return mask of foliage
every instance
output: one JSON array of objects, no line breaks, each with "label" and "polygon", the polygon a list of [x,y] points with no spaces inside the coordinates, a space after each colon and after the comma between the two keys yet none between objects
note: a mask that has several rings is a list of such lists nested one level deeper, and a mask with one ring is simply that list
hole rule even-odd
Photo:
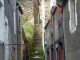
[{"label": "foliage", "polygon": [[28,16],[24,16],[23,18],[22,16],[22,24],[26,24],[25,23],[28,19],[27,20]]},{"label": "foliage", "polygon": [[23,26],[24,31],[27,38],[29,42],[28,43],[28,55],[32,54],[31,53],[32,48],[34,43],[34,30],[33,25],[25,25],[27,26]]},{"label": "foliage", "polygon": [[45,55],[44,54],[43,47],[39,48],[41,49],[35,49],[33,46],[33,49],[31,51],[33,52],[38,51],[37,55],[36,53],[34,53],[30,55],[29,54],[29,59],[27,60],[32,60],[30,59],[36,55],[40,56],[41,58],[41,60],[45,60]]},{"label": "foliage", "polygon": [[30,12],[27,16],[23,16],[22,19],[22,23],[23,25],[27,22],[25,21],[28,21],[28,17],[30,16]]},{"label": "foliage", "polygon": [[24,0],[16,0],[20,3]]},{"label": "foliage", "polygon": [[21,34],[23,32],[19,31],[17,31]]},{"label": "foliage", "polygon": [[[27,16],[23,16],[22,19],[22,26],[26,36],[28,40],[28,43],[26,43],[28,47],[28,58],[31,58],[31,56],[33,56],[31,53],[32,48],[33,50],[34,42],[34,26],[30,24],[31,25],[27,25],[26,22],[28,18],[29,14]],[[29,60],[30,60],[31,59],[29,59]]]},{"label": "foliage", "polygon": [[29,26],[25,25],[27,26],[23,26],[24,31],[26,36],[29,41],[31,41],[34,37],[34,32],[33,25],[27,25]]},{"label": "foliage", "polygon": [[41,58],[41,60],[45,60],[45,54],[44,56],[43,46],[39,49],[38,50],[38,54]]}]

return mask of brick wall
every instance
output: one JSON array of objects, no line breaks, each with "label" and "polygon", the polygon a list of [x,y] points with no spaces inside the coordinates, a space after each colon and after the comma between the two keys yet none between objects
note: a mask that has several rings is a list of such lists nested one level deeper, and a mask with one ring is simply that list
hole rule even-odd
[{"label": "brick wall", "polygon": [[58,46],[58,52],[59,56],[58,54],[58,60],[63,60],[63,54],[62,43],[59,43]]},{"label": "brick wall", "polygon": [[[60,20],[58,22],[58,26],[60,26],[62,21],[61,18],[61,8],[59,7],[57,7],[56,12],[55,10],[54,17],[57,12],[59,17],[60,14]],[[53,19],[51,15],[51,26],[53,29]],[[50,12],[54,10],[55,6],[53,6]],[[61,2],[58,4],[61,5]]]},{"label": "brick wall", "polygon": [[[61,9],[59,6],[57,7],[58,17],[60,14],[60,17],[61,18]],[[59,20],[58,22],[58,26],[60,26],[62,20],[61,19]],[[61,2],[58,4],[61,5]]]},{"label": "brick wall", "polygon": [[[62,23],[61,16],[61,8],[59,7],[58,6],[55,12],[54,13],[54,17],[55,19],[54,24],[57,18],[58,19],[57,15],[58,17],[60,14],[60,20],[58,22],[59,36],[60,35],[59,38],[58,37],[56,41],[55,39],[55,43],[59,41],[59,40],[63,37],[59,34],[61,33],[59,26],[61,26],[61,21]],[[58,47],[57,56],[57,60],[63,60],[63,54],[62,43],[58,43]],[[51,21],[50,21],[52,29],[53,29],[53,19],[51,15]],[[52,56],[51,55],[52,60],[53,60],[53,51],[51,49],[51,54]],[[52,7],[51,11],[53,11],[55,7]],[[58,4],[61,5],[61,2]],[[55,33],[55,35],[56,35],[56,34]]]},{"label": "brick wall", "polygon": [[51,60],[54,60],[53,49],[51,49]]}]

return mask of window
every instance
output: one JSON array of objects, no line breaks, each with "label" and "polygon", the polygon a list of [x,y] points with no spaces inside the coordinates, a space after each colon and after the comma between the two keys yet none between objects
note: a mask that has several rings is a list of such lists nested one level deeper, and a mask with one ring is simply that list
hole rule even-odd
[{"label": "window", "polygon": [[74,33],[76,31],[77,23],[77,15],[76,6],[77,0],[69,0],[69,12],[70,16],[69,25],[71,33]]},{"label": "window", "polygon": [[14,33],[16,36],[16,14],[15,13],[16,13],[14,9],[14,15],[13,14],[14,18]]}]

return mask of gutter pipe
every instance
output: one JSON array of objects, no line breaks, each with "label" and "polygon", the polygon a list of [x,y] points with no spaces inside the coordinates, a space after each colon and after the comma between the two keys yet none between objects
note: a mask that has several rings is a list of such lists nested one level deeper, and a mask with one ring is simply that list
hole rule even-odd
[{"label": "gutter pipe", "polygon": [[[65,52],[64,41],[64,37],[63,26],[63,8],[61,8],[61,12],[62,24],[62,36],[63,48],[63,60],[65,60]],[[63,6],[63,2],[61,0],[61,6]]]},{"label": "gutter pipe", "polygon": [[54,35],[54,18],[53,14],[55,13],[52,13],[56,10],[54,8],[54,10],[51,14],[53,21],[53,50],[54,60],[55,60],[55,46]]},{"label": "gutter pipe", "polygon": [[[17,23],[16,24],[17,26],[16,31],[17,29],[16,33],[17,32],[16,36],[17,34],[17,45],[18,43],[18,9],[17,11],[18,8],[16,4],[16,18],[17,22],[16,20]],[[17,60],[18,60],[18,44],[17,46]]]},{"label": "gutter pipe", "polygon": [[[47,51],[46,51],[47,50],[47,46],[45,46],[46,56],[45,56],[46,57],[46,60],[47,60]],[[45,41],[46,41],[46,31],[45,31]],[[46,30],[46,29],[45,29]]]},{"label": "gutter pipe", "polygon": [[61,7],[58,3],[61,1],[59,0],[57,4],[57,1],[56,4],[61,8],[61,12],[62,24],[62,39],[63,45],[62,43],[63,47],[63,60],[65,60],[65,53],[64,42],[64,37],[63,26],[63,0],[61,2]]}]

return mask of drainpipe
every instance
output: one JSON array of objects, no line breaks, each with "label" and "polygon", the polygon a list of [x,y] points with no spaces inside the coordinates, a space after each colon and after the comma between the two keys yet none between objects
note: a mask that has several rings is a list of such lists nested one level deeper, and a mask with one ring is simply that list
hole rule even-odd
[{"label": "drainpipe", "polygon": [[16,10],[17,14],[16,12],[17,18],[16,16],[17,22],[17,60],[19,60],[18,57],[18,47],[19,49],[18,45],[18,6],[16,6],[17,8]]},{"label": "drainpipe", "polygon": [[[45,45],[46,56],[45,56],[46,60],[47,60],[47,51],[46,51],[47,50],[47,45]],[[45,31],[45,41],[46,41],[46,31]],[[46,29],[45,29],[46,30]]]},{"label": "drainpipe", "polygon": [[[65,60],[65,53],[64,42],[64,37],[63,26],[63,8],[61,8],[61,12],[62,24],[62,36],[63,48],[63,60]],[[61,6],[63,6],[63,2],[61,0]]]},{"label": "drainpipe", "polygon": [[65,53],[64,42],[64,37],[63,26],[63,0],[61,2],[61,6],[57,4],[61,1],[59,0],[58,3],[56,1],[57,7],[58,5],[61,9],[61,13],[62,23],[62,39],[63,45],[62,43],[63,47],[63,60],[65,60]]},{"label": "drainpipe", "polygon": [[53,21],[53,50],[54,60],[55,60],[55,46],[54,35],[54,18],[53,14],[51,14]]}]

